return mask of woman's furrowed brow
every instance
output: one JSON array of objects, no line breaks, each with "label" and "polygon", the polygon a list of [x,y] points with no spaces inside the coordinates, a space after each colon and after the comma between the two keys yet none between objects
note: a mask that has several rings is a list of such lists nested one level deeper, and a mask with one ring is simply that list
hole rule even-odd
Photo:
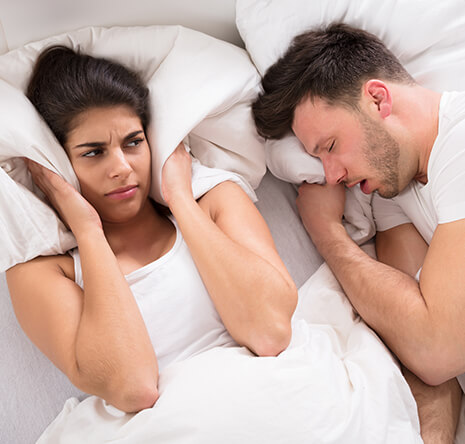
[{"label": "woman's furrowed brow", "polygon": [[[102,142],[97,141],[93,142],[86,142],[76,145],[75,146],[70,149],[73,149],[87,147],[94,148],[98,148],[106,145],[106,142]],[[124,137],[124,141],[131,139],[140,134],[143,133],[143,130],[137,130],[130,133]]]},{"label": "woman's furrowed brow", "polygon": [[84,143],[76,145],[77,146],[72,147],[72,149],[78,148],[87,147],[97,148],[105,145],[105,142],[84,142]]},{"label": "woman's furrowed brow", "polygon": [[142,131],[144,130],[136,130],[138,131],[134,131],[125,136],[124,140],[127,140],[132,138],[144,132]]}]

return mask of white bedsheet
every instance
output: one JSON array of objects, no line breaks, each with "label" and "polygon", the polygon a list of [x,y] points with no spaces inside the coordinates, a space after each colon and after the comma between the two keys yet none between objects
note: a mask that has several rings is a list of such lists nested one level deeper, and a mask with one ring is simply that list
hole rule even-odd
[{"label": "white bedsheet", "polygon": [[87,444],[104,442],[127,443],[213,444],[262,443],[266,444],[283,443],[301,444],[316,443],[372,444],[376,442],[399,443],[421,443],[416,406],[412,394],[393,357],[376,335],[355,313],[327,265],[323,265],[300,289],[299,304],[293,321],[293,339],[288,349],[275,358],[258,358],[243,348],[217,348],[166,368],[159,380],[160,397],[154,407],[135,414],[125,414],[92,395],[81,403],[75,398],[69,399],[60,414],[39,439],[38,444],[53,443],[80,443],[84,436]]}]

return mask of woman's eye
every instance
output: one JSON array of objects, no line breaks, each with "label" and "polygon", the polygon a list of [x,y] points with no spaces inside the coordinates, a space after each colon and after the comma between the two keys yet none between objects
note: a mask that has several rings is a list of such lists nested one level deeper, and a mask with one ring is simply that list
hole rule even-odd
[{"label": "woman's eye", "polygon": [[89,151],[82,154],[82,157],[94,157],[100,154],[101,154],[102,150],[100,149],[95,149],[90,151]]},{"label": "woman's eye", "polygon": [[328,149],[328,152],[331,152],[335,144],[335,142],[334,140]]},{"label": "woman's eye", "polygon": [[139,139],[134,139],[128,142],[126,146],[129,147],[136,147],[141,143],[142,143],[144,139],[143,139],[137,138]]}]

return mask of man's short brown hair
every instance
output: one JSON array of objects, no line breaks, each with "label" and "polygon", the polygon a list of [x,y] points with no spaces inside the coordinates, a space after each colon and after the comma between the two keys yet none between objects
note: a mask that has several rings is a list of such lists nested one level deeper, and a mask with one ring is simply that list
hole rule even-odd
[{"label": "man's short brown hair", "polygon": [[307,98],[321,98],[330,104],[344,105],[357,109],[363,83],[372,78],[410,84],[415,82],[397,59],[376,36],[364,31],[339,23],[321,29],[307,32],[295,37],[286,53],[273,65],[269,68],[262,81],[263,91],[252,105],[253,114],[259,134],[266,138],[280,139],[291,130],[295,109],[300,102]]}]

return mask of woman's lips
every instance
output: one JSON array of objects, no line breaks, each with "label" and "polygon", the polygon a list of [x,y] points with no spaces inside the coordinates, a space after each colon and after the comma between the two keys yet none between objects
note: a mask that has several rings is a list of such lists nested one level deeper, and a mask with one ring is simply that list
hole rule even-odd
[{"label": "woman's lips", "polygon": [[133,185],[131,186],[123,187],[106,194],[106,198],[107,197],[111,199],[118,200],[126,199],[131,197],[134,196],[138,189],[138,185]]}]

